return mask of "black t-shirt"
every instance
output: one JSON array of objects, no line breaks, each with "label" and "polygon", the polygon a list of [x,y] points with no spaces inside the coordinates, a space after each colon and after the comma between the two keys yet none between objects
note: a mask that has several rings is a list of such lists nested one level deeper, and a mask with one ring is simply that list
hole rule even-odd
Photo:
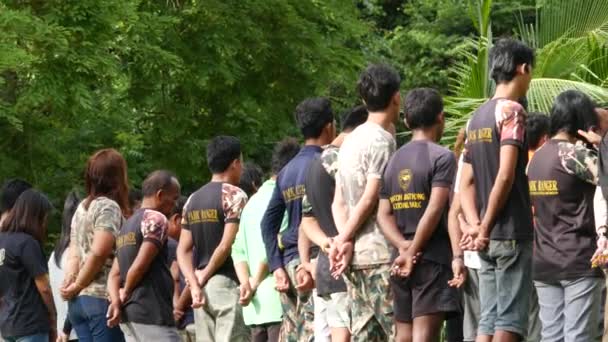
[{"label": "black t-shirt", "polygon": [[168,229],[166,217],[158,211],[147,209],[139,209],[124,224],[116,241],[117,251],[116,255],[120,268],[121,287],[123,286],[129,269],[136,258],[141,246],[144,241],[153,243],[159,250],[142,279],[136,286],[127,302],[123,304],[122,317],[123,322],[130,322],[143,324],[167,326],[175,326],[173,315],[173,280],[169,269],[168,258],[167,233]]},{"label": "black t-shirt", "polygon": [[584,147],[572,144],[566,141],[553,139],[548,141],[534,154],[528,169],[529,185],[534,211],[535,225],[534,254],[533,263],[535,280],[546,281],[571,279],[587,276],[601,276],[600,270],[591,268],[591,260],[596,246],[593,200],[596,187],[593,173],[586,168],[587,162],[596,156],[595,152]]},{"label": "black t-shirt", "polygon": [[[304,216],[313,216],[317,220],[322,231],[329,237],[333,237],[338,235],[332,213],[332,205],[335,188],[335,180],[329,175],[324,166],[321,159],[318,158],[311,162],[305,181],[306,195],[308,201],[311,207],[311,213],[305,213]],[[346,284],[342,278],[336,279],[331,276],[328,256],[324,253],[318,253],[316,273],[316,287],[318,296],[323,296],[340,292],[347,292]]]},{"label": "black t-shirt", "polygon": [[0,233],[0,331],[3,337],[17,337],[49,332],[50,321],[48,311],[36,287],[34,278],[48,273],[47,263],[40,245],[32,236],[24,233]]},{"label": "black t-shirt", "polygon": [[[185,205],[182,221],[182,227],[191,232],[196,253],[195,268],[200,269],[205,268],[209,262],[212,255],[221,242],[224,232],[225,225],[229,223],[239,223],[241,213],[247,201],[247,196],[241,189],[228,183],[216,182],[210,182],[192,194]],[[219,274],[230,278],[238,283],[238,280],[231,256],[228,256],[226,260],[213,275]]]},{"label": "black t-shirt", "polygon": [[[413,240],[419,222],[427,208],[433,187],[451,188],[454,179],[456,168],[456,161],[453,153],[440,145],[424,140],[417,140],[409,143],[400,148],[393,156],[388,164],[383,177],[383,183],[380,198],[389,200],[399,229],[407,240]],[[432,236],[423,249],[423,259],[443,264],[450,265],[452,256],[447,227],[447,219],[448,207],[447,202],[438,225]]]},{"label": "black t-shirt", "polygon": [[504,145],[512,145],[519,148],[514,183],[503,208],[498,211],[494,226],[491,230],[490,239],[495,240],[531,240],[533,236],[533,226],[529,192],[527,178],[525,173],[528,160],[527,145],[525,138],[525,111],[520,104],[506,99],[494,99],[483,104],[473,115],[468,126],[466,146],[464,153],[464,162],[471,164],[474,176],[477,208],[482,219],[488,207],[490,194],[495,182],[500,163],[500,148]]}]

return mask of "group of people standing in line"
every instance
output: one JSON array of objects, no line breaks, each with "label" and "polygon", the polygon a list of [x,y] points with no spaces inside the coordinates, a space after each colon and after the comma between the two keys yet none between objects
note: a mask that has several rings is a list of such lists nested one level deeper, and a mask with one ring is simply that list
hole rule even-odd
[{"label": "group of people standing in line", "polygon": [[[295,110],[295,122],[305,141],[302,147],[292,137],[276,144],[272,156],[270,177],[264,181],[260,167],[242,161],[242,146],[235,136],[216,136],[208,143],[206,157],[212,180],[186,198],[182,196],[178,177],[166,170],[153,171],[143,182],[139,204],[129,198],[126,161],[115,149],[102,149],[91,156],[85,168],[85,197],[70,193],[64,205],[61,236],[47,264],[43,249],[52,205],[46,196],[21,180],[6,181],[1,193],[0,255],[0,331],[5,341],[238,341],[437,341],[445,321],[448,341],[594,341],[601,338],[603,270],[608,264],[608,165],[601,155],[607,153],[602,137],[608,129],[608,111],[599,108],[587,95],[573,89],[557,96],[550,114],[526,114],[526,97],[534,64],[534,51],[520,41],[501,38],[490,50],[490,74],[496,84],[495,95],[472,114],[453,151],[439,145],[446,121],[441,94],[430,88],[411,89],[402,101],[399,73],[385,64],[370,65],[362,73],[356,86],[363,103],[342,115],[339,135],[330,101],[325,98],[306,98]],[[411,132],[411,140],[397,150],[395,125],[401,117]]]}]

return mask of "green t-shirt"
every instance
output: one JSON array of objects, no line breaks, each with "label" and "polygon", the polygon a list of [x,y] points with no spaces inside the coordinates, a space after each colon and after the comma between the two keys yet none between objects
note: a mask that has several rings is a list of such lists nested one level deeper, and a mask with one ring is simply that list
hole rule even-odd
[{"label": "green t-shirt", "polygon": [[[268,179],[260,188],[257,193],[252,196],[242,212],[239,228],[235,241],[232,247],[232,258],[235,265],[242,262],[247,262],[250,276],[254,277],[261,262],[266,262],[267,258],[261,231],[261,222],[273,192],[276,182]],[[259,286],[249,305],[243,308],[244,321],[246,325],[259,325],[268,323],[281,322],[283,313],[279,295],[275,288],[275,279],[270,273]],[[281,224],[281,232],[287,227],[288,222],[286,213]]]}]

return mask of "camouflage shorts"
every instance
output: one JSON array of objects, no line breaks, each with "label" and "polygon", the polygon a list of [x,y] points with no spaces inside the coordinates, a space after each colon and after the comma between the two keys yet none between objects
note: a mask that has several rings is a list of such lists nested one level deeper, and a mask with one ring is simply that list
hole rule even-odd
[{"label": "camouflage shorts", "polygon": [[347,283],[351,301],[351,328],[354,341],[394,341],[393,301],[393,297],[390,285],[390,264],[376,265],[364,268],[351,269],[346,275],[345,279]]},{"label": "camouflage shorts", "polygon": [[295,259],[286,265],[285,269],[288,275],[290,282],[290,288],[287,292],[279,294],[283,309],[283,319],[279,337],[279,341],[294,342],[308,342],[314,340],[314,309],[312,292],[302,294],[297,292],[295,288],[296,284],[296,268],[300,263],[299,259]]}]

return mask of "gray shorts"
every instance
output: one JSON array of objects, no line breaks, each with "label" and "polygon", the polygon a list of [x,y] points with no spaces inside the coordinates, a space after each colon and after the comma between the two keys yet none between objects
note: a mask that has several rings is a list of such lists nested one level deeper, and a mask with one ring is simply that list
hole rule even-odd
[{"label": "gray shorts", "polygon": [[480,318],[478,330],[478,334],[493,336],[497,330],[506,331],[517,334],[523,337],[527,334],[530,294],[532,287],[532,241],[500,240],[491,240],[487,250],[479,253],[481,261],[481,268],[478,273],[479,277]]},{"label": "gray shorts", "polygon": [[175,327],[152,325],[129,322],[125,323],[121,323],[120,327],[123,332],[126,342],[139,342],[158,341],[181,342],[180,335]]}]

